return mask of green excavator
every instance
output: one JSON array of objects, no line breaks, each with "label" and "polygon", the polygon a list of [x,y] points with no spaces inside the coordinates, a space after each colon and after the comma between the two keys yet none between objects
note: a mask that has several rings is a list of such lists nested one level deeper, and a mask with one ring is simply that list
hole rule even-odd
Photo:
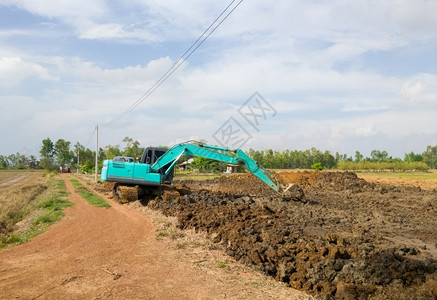
[{"label": "green excavator", "polygon": [[298,184],[293,184],[284,185],[271,173],[255,161],[248,156],[240,149],[231,150],[227,148],[209,145],[199,142],[188,142],[175,145],[169,149],[153,147],[149,147],[145,149],[139,162],[135,162],[133,158],[129,157],[117,157],[112,160],[104,160],[101,175],[101,179],[105,182],[113,182],[114,194],[125,202],[137,200],[142,195],[147,194],[157,195],[162,192],[162,187],[171,184],[174,172],[174,167],[180,158],[184,156],[202,157],[231,164],[245,165],[246,169],[267,185],[272,189],[281,195],[284,201],[294,200],[295,201],[306,202],[303,191]]}]

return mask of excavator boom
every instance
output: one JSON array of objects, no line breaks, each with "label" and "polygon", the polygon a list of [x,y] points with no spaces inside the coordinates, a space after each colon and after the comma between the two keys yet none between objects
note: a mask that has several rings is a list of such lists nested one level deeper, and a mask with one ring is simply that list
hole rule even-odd
[{"label": "excavator boom", "polygon": [[188,155],[192,156],[201,157],[232,164],[243,164],[249,171],[274,190],[278,192],[280,188],[279,184],[276,180],[273,175],[248,156],[240,149],[232,150],[225,148],[203,144],[192,144],[184,143],[175,146],[169,150],[152,165],[151,169],[156,172],[170,163],[170,167],[166,170],[171,170],[172,166],[174,166],[180,157]]},{"label": "excavator boom", "polygon": [[160,187],[163,183],[168,182],[169,176],[172,171],[175,165],[182,156],[189,156],[200,157],[228,163],[244,165],[247,169],[250,172],[276,192],[282,193],[284,200],[293,200],[305,202],[305,198],[302,190],[298,185],[293,184],[286,187],[282,184],[268,171],[244,153],[241,149],[231,150],[227,148],[197,143],[189,142],[176,145],[159,156],[156,160],[137,163],[106,160],[104,162],[101,177],[103,181],[110,181],[123,184]]}]

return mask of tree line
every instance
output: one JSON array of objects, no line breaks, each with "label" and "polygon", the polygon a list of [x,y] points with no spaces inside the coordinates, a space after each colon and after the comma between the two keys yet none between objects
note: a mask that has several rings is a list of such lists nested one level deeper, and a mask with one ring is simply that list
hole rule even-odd
[{"label": "tree line", "polygon": [[[35,169],[58,170],[60,166],[66,165],[75,168],[79,167],[80,171],[90,173],[94,172],[96,151],[88,148],[78,142],[72,146],[71,142],[63,139],[59,139],[54,143],[50,138],[42,139],[39,161],[35,155],[27,156],[19,153],[7,155],[0,155],[0,169]],[[140,143],[126,136],[122,141],[125,145],[122,149],[119,144],[114,146],[108,145],[99,149],[99,167],[101,167],[104,159],[111,159],[117,156],[130,156],[136,158],[141,156],[144,148],[140,147]]]},{"label": "tree line", "polygon": [[424,170],[428,168],[437,169],[437,146],[428,145],[425,151],[421,153],[416,153],[412,152],[405,154],[404,159],[398,158],[394,158],[389,155],[387,151],[372,150],[369,157],[365,157],[361,152],[356,151],[354,157],[336,152],[333,156],[330,151],[323,151],[313,148],[306,150],[295,150],[275,151],[271,149],[261,151],[250,149],[248,155],[265,167],[277,169],[306,169],[315,168],[315,164],[321,168],[362,169],[358,166],[365,166],[365,169],[389,169],[404,170],[417,169]]},{"label": "tree line", "polygon": [[[373,150],[367,158],[357,150],[353,157],[338,153],[333,154],[329,151],[324,151],[314,148],[303,150],[291,150],[279,151],[270,149],[264,150],[249,149],[247,154],[256,161],[266,168],[279,169],[308,169],[312,168],[321,169],[325,168],[330,169],[338,168],[343,169],[370,169],[375,168],[379,169],[396,166],[396,170],[418,169],[422,170],[426,167],[437,169],[437,146],[429,145],[423,153],[412,152],[405,154],[404,159],[391,157],[386,151]],[[39,169],[56,170],[64,164],[78,169],[82,172],[93,173],[95,166],[95,151],[85,147],[78,142],[72,146],[70,141],[59,139],[54,143],[50,138],[42,139],[39,161],[34,155],[27,156],[19,153],[7,155],[0,155],[0,169]],[[103,160],[113,158],[117,156],[128,156],[136,158],[141,157],[144,149],[139,142],[129,137],[122,139],[123,147],[119,145],[108,145],[99,149],[99,168],[101,168]],[[227,165],[198,157],[191,163],[192,167],[207,172],[217,170],[222,171]]]},{"label": "tree line", "polygon": [[[95,170],[95,164],[96,152],[82,145],[78,141],[72,148],[70,142],[60,139],[54,143],[49,138],[42,140],[42,147],[40,153],[41,158],[40,165],[43,169],[54,170],[63,165],[73,166],[75,168],[79,168],[80,171],[84,173],[93,173]],[[112,159],[116,156],[128,156],[136,158],[141,156],[144,148],[140,147],[140,143],[126,136],[122,141],[126,146],[122,149],[119,144],[114,146],[108,145],[99,149],[98,158],[99,168],[101,168],[104,160],[107,159]]]},{"label": "tree line", "polygon": [[0,155],[0,169],[31,169],[38,168],[39,164],[39,162],[35,156],[33,155],[27,156],[18,152],[16,154],[4,155]]}]

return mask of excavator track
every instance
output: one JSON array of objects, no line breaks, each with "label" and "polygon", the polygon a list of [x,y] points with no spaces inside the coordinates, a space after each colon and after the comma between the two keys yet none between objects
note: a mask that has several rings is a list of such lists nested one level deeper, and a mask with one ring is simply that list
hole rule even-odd
[{"label": "excavator track", "polygon": [[116,183],[114,182],[104,182],[103,186],[106,190],[110,190],[113,191],[116,185]]},{"label": "excavator track", "polygon": [[164,201],[168,201],[170,199],[191,193],[190,189],[182,186],[178,186],[162,185],[159,187],[135,186],[122,185],[117,183],[108,183],[104,185],[108,190],[112,190],[113,196],[117,202],[124,204],[130,202],[138,200],[149,200],[154,199],[157,197],[161,197]]},{"label": "excavator track", "polygon": [[138,186],[132,186],[116,185],[114,191],[115,196],[121,204],[122,203],[127,203],[133,201],[135,201],[139,199],[140,189]]}]

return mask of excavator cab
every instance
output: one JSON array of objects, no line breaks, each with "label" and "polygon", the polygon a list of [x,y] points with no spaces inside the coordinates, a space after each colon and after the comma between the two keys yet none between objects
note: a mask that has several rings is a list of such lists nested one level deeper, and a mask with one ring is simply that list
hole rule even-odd
[{"label": "excavator cab", "polygon": [[[159,147],[147,147],[144,151],[141,158],[140,163],[142,163],[152,165],[157,161],[159,157],[160,157],[166,153],[168,149]],[[167,184],[171,184],[172,180],[174,176],[174,170],[172,169],[163,179],[163,183]],[[159,174],[160,172],[163,177],[167,170],[170,166],[170,165],[167,166],[159,170]]]}]

